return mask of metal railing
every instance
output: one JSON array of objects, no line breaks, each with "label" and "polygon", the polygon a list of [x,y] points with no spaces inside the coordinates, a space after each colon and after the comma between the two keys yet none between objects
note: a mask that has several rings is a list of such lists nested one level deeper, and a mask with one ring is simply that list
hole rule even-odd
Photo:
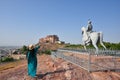
[{"label": "metal railing", "polygon": [[98,54],[96,56],[95,50],[91,49],[87,50],[81,50],[65,49],[59,49],[55,52],[52,52],[52,57],[61,58],[67,61],[69,61],[69,62],[74,64],[90,72],[94,71],[113,70],[119,70],[120,68],[120,64],[119,59],[120,55],[120,51],[116,50],[99,50]]}]

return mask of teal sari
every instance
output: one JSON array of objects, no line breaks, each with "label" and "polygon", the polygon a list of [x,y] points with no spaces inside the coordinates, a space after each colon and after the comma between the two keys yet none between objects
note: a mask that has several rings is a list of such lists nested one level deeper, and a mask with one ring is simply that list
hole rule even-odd
[{"label": "teal sari", "polygon": [[33,50],[29,50],[27,54],[28,66],[28,75],[32,77],[35,77],[36,76],[37,66],[37,58],[36,54],[37,56],[37,52],[40,47],[39,45],[37,48],[36,46]]}]

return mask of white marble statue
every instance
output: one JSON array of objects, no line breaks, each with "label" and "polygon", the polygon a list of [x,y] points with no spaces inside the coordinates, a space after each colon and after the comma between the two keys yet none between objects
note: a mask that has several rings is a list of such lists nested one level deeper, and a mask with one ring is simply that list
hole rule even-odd
[{"label": "white marble statue", "polygon": [[82,39],[85,50],[86,50],[86,45],[89,45],[90,43],[95,47],[96,51],[97,54],[98,52],[98,48],[97,44],[99,40],[100,44],[105,48],[103,49],[106,49],[105,45],[103,43],[103,33],[101,32],[96,32],[92,31],[92,26],[91,22],[92,21],[88,22],[88,24],[87,28],[83,27],[81,28],[82,32]]}]

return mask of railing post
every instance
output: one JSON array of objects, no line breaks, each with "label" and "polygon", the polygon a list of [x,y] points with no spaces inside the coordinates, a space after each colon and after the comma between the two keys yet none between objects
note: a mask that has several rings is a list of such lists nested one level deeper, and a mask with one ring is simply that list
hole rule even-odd
[{"label": "railing post", "polygon": [[91,51],[92,50],[88,51],[88,58],[89,56],[88,61],[88,72],[92,71],[91,70]]},{"label": "railing post", "polygon": [[112,52],[114,53],[113,58],[114,64],[114,68],[116,72],[116,61],[117,51]]}]

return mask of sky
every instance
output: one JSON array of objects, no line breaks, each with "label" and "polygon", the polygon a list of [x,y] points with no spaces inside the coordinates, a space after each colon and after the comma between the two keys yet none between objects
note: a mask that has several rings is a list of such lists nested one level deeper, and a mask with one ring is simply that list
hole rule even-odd
[{"label": "sky", "polygon": [[82,44],[81,26],[82,27],[86,27],[89,19],[92,21],[93,29],[93,31],[102,31],[103,33],[103,41],[108,42],[116,43],[120,42],[120,0],[0,0],[0,46],[19,46],[33,44],[38,43],[39,39],[47,36],[48,35],[58,35],[60,41],[65,41],[66,43],[77,44]]}]

